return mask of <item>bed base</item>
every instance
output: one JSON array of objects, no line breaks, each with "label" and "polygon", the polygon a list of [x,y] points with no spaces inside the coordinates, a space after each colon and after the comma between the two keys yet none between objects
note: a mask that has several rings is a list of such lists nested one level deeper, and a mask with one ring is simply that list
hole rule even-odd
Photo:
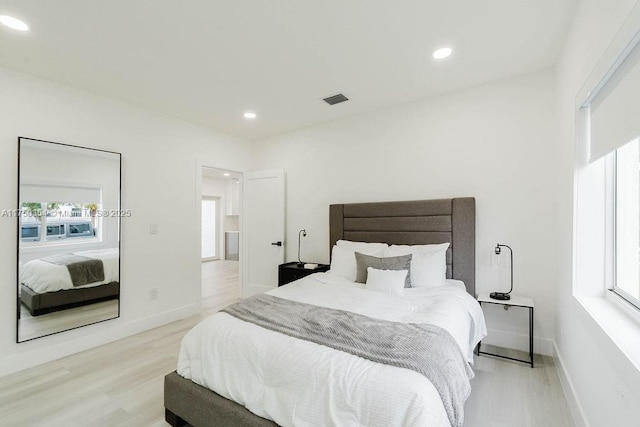
[{"label": "bed base", "polygon": [[259,417],[240,405],[215,393],[208,389],[180,376],[175,371],[165,376],[164,383],[164,394],[165,420],[174,427],[193,426],[198,427],[202,426],[239,427],[278,427],[275,423],[269,420]]},{"label": "bed base", "polygon": [[34,317],[53,312],[95,303],[98,302],[118,298],[120,291],[120,286],[119,282],[111,282],[111,283],[94,287],[65,290],[54,292],[38,293],[21,283],[20,300]]}]

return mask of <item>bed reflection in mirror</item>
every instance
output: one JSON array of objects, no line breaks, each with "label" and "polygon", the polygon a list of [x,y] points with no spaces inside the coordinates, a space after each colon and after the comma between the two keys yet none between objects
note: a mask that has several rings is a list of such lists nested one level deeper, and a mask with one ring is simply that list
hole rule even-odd
[{"label": "bed reflection in mirror", "polygon": [[22,342],[119,317],[120,275],[120,218],[128,213],[120,209],[120,185],[121,155],[117,153],[20,137],[19,141],[18,230],[17,341]]}]

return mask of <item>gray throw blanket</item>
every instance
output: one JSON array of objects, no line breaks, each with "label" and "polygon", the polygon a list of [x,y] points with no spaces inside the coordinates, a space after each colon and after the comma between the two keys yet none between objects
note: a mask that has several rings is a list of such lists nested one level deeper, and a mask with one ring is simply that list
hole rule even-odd
[{"label": "gray throw blanket", "polygon": [[261,294],[245,299],[222,310],[237,318],[286,335],[309,341],[342,351],[376,362],[413,370],[425,376],[436,388],[440,396],[452,426],[457,427],[462,426],[464,418],[463,406],[470,393],[470,380],[474,375],[451,334],[447,331],[435,325],[402,323],[376,319],[346,311],[326,308]]},{"label": "gray throw blanket", "polygon": [[60,254],[42,258],[40,259],[53,264],[66,266],[70,274],[72,283],[74,287],[80,286],[95,282],[104,281],[104,266],[102,260],[85,257],[73,254]]}]

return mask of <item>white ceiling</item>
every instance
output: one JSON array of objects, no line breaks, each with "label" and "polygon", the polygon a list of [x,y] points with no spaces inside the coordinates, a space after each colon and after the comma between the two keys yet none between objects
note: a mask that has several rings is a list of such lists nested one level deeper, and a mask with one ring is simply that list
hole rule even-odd
[{"label": "white ceiling", "polygon": [[[253,139],[280,133],[358,113],[550,67],[555,64],[577,0],[191,0],[182,2],[175,0],[0,0],[0,12],[25,20],[32,28],[27,34],[0,28],[0,65],[189,120],[228,133]],[[447,61],[437,62],[430,57],[435,47],[451,45],[455,52]],[[340,91],[352,100],[332,107],[320,100]],[[241,116],[246,109],[255,111],[259,118],[250,122]]]}]

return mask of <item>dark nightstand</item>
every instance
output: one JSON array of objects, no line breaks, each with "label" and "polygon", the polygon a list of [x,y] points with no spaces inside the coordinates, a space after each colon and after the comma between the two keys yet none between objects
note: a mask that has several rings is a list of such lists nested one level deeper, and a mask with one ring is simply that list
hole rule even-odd
[{"label": "dark nightstand", "polygon": [[298,266],[298,262],[290,262],[283,264],[279,265],[278,274],[278,286],[281,286],[291,282],[307,276],[314,273],[325,272],[330,269],[330,265],[324,264],[318,264],[318,267],[314,269],[306,269],[302,266]]}]

